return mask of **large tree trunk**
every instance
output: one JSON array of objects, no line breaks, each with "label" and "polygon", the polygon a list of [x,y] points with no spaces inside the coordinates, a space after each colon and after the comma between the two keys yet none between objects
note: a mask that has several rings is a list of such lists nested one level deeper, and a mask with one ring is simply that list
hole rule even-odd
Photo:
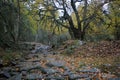
[{"label": "large tree trunk", "polygon": [[115,39],[118,40],[120,40],[120,26],[117,25],[115,26],[116,30],[115,28],[115,33],[114,36],[115,34]]},{"label": "large tree trunk", "polygon": [[80,30],[76,28],[71,28],[73,29],[69,28],[69,33],[72,39],[84,40],[85,34],[85,32],[84,31],[80,31]]}]

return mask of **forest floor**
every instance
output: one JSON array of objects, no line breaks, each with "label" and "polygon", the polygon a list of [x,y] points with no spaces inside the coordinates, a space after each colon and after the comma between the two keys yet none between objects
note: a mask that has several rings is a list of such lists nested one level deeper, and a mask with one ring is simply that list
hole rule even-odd
[{"label": "forest floor", "polygon": [[69,40],[65,42],[59,47],[60,48],[50,50],[46,52],[46,51],[34,53],[28,52],[29,51],[22,53],[24,52],[14,51],[14,52],[9,50],[5,51],[1,49],[0,50],[0,80],[44,80],[120,80],[120,41],[108,41],[92,42],[88,42],[81,45],[79,45],[79,42],[75,40]]}]

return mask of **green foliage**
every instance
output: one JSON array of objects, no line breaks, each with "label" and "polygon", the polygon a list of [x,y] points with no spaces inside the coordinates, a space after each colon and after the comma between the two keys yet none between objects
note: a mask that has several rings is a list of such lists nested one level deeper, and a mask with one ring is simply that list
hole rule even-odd
[{"label": "green foliage", "polygon": [[8,54],[4,56],[1,58],[5,61],[11,61],[13,59],[13,55],[10,54],[12,53],[5,53]]},{"label": "green foliage", "polygon": [[11,43],[14,44],[15,40],[15,36],[17,33],[15,31],[16,26],[17,28],[18,22],[18,14],[20,14],[20,17],[19,15],[20,21],[19,19],[18,34],[18,39],[21,41],[34,41],[34,37],[36,32],[36,22],[32,17],[32,15],[29,15],[29,10],[25,7],[24,3],[26,2],[19,2],[20,4],[20,13],[18,11],[18,4],[17,4],[18,2],[16,0],[8,1],[1,0],[0,3],[0,26],[1,24],[0,29],[0,46],[4,47],[2,46],[10,47],[12,46]]},{"label": "green foliage", "polygon": [[109,19],[109,24],[111,27],[109,28],[113,28],[114,32],[113,30],[113,34],[116,40],[119,40],[120,39],[119,34],[120,36],[120,12],[119,8],[120,2],[119,0],[115,0],[117,1],[113,1],[112,3],[109,3],[109,14],[106,15],[108,18],[107,22]]},{"label": "green foliage", "polygon": [[93,33],[89,34],[86,34],[86,41],[95,41],[95,42],[103,40],[108,40],[109,41],[114,40],[114,35],[107,33],[103,33],[103,32],[100,34],[91,34]]},{"label": "green foliage", "polygon": [[69,39],[70,39],[69,34],[68,33],[58,34],[54,34],[50,31],[42,29],[39,29],[37,34],[38,36],[37,42],[39,42],[50,45],[55,45],[57,47],[63,42]]},{"label": "green foliage", "polygon": [[73,45],[72,47],[68,47],[67,50],[66,48],[64,54],[69,55],[73,54],[74,50],[72,49],[74,49]]},{"label": "green foliage", "polygon": [[108,12],[104,13],[98,9],[96,12],[96,16],[97,15],[95,19],[94,18],[93,22],[90,23],[90,28],[87,30],[86,35],[86,40],[91,41],[95,41],[106,40],[110,40],[119,39],[120,31],[120,25],[119,27],[120,23],[119,25],[120,21],[120,15],[119,15],[120,13],[118,5],[119,7],[119,0],[115,0],[117,1],[113,1],[110,3],[108,3]]},{"label": "green foliage", "polygon": [[11,2],[11,3],[8,1],[1,0],[0,3],[0,7],[1,5],[0,10],[0,26],[1,24],[0,29],[0,43],[1,45],[0,46],[5,46],[3,45],[10,46],[10,44],[12,41],[13,43],[15,39],[14,36],[15,32],[14,34],[14,28],[16,21],[17,16],[16,18],[17,10],[17,9],[15,5]]},{"label": "green foliage", "polygon": [[16,52],[10,49],[6,49],[3,53],[3,56],[0,58],[4,61],[2,62],[10,62],[16,59],[18,59],[22,57],[24,55],[21,53],[16,51]]},{"label": "green foliage", "polygon": [[[15,0],[1,0],[0,3],[0,26],[0,46],[4,47],[5,46],[9,47],[14,46],[15,42],[16,32],[15,28],[19,25],[18,36],[19,41],[32,41],[41,42],[47,44],[59,46],[62,42],[68,39],[70,39],[70,36],[67,30],[68,28],[63,28],[63,25],[66,25],[68,27],[69,21],[70,20],[63,20],[65,21],[59,20],[59,15],[58,10],[55,9],[54,4],[48,1],[40,0],[36,0],[34,3],[34,0],[19,1]],[[86,40],[91,41],[107,40],[120,39],[119,34],[120,36],[120,14],[119,5],[120,1],[118,0],[110,2],[109,5],[109,12],[106,14],[105,15],[101,9],[103,7],[95,7],[99,5],[99,3],[95,4],[94,1],[87,5],[86,10],[84,9],[85,5],[79,5],[78,9],[77,9],[80,21],[80,25],[78,25],[77,20],[76,13],[73,12],[70,16],[69,14],[69,18],[72,17],[73,24],[76,30],[74,31],[81,31],[79,32],[85,31],[85,32]],[[81,27],[81,30],[78,30],[78,26]],[[85,25],[87,25],[85,30],[84,29]],[[62,25],[58,23],[59,22],[63,23],[62,24]],[[18,3],[20,4],[18,7]],[[19,9],[20,7],[20,11],[19,13]],[[82,13],[87,12],[84,14]],[[43,7],[38,7],[41,6]],[[88,26],[87,24],[88,22]]]},{"label": "green foliage", "polygon": [[[21,35],[19,36],[19,40],[21,40],[21,41],[34,41],[35,33],[36,33],[36,30],[35,30],[36,29],[35,26],[37,26],[35,25],[35,21],[33,21],[33,19],[29,17],[29,15],[27,16],[25,14],[21,14],[21,18],[23,19],[21,20],[21,27],[20,27],[20,31],[19,34]],[[33,22],[32,21],[33,21]]]}]

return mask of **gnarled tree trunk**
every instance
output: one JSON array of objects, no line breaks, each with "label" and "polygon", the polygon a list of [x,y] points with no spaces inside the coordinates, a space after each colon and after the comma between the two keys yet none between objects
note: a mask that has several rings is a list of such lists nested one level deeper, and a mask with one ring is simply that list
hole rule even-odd
[{"label": "gnarled tree trunk", "polygon": [[71,29],[70,27],[69,29],[69,33],[72,39],[84,40],[85,36],[85,32],[83,31],[78,30],[80,29],[75,28]]}]

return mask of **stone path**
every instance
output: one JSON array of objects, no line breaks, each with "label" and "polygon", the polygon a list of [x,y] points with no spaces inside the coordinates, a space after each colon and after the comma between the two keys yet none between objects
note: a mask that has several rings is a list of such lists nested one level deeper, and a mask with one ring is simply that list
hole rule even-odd
[{"label": "stone path", "polygon": [[[61,55],[56,57],[56,53],[55,55],[54,52],[50,52],[46,51],[47,48],[43,50],[44,49],[40,48],[41,49],[39,53],[34,53],[37,51],[33,50],[31,51],[33,52],[23,58],[18,60],[12,61],[10,66],[8,68],[7,66],[2,68],[0,68],[0,80],[120,80],[120,78],[118,78],[111,74],[107,74],[101,73],[101,70],[97,68],[90,66],[86,66],[81,63],[82,67],[78,69],[74,66],[74,63],[69,63],[69,59],[68,62],[64,61],[64,60]],[[38,50],[38,46],[36,49]]]},{"label": "stone path", "polygon": [[[106,77],[105,73],[103,78],[99,77],[101,74],[100,75],[100,70],[98,68],[94,68],[89,66],[83,66],[81,69],[77,70],[71,70],[71,68],[67,66],[66,67],[66,62],[61,60],[61,61],[54,58],[52,58],[49,56],[54,54],[47,54],[49,55],[41,54],[37,53],[39,54],[29,54],[26,59],[22,59],[22,60],[15,61],[16,64],[14,66],[8,67],[4,67],[0,73],[0,77],[5,77],[3,78],[5,79],[1,78],[0,80],[7,80],[7,79],[10,80],[94,80],[92,79],[97,80],[104,80]],[[106,79],[109,80],[120,80],[120,78],[108,78],[110,79]]]}]

